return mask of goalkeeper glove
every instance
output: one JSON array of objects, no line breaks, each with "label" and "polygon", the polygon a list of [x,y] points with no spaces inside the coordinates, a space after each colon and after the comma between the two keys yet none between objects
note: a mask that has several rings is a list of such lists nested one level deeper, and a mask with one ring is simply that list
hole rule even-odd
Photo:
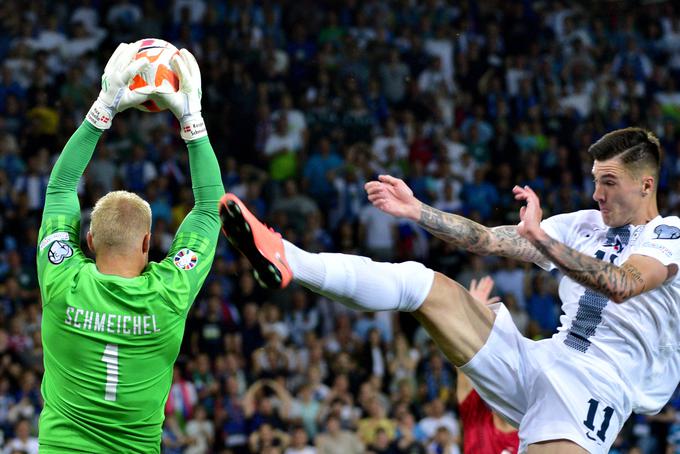
[{"label": "goalkeeper glove", "polygon": [[147,100],[147,95],[132,91],[128,87],[135,75],[148,69],[150,65],[147,59],[133,60],[139,49],[139,44],[121,43],[110,58],[105,68],[101,81],[101,90],[96,101],[94,102],[85,119],[99,129],[109,129],[113,118],[115,114],[128,108],[139,104]]},{"label": "goalkeeper glove", "polygon": [[187,49],[181,49],[172,59],[170,63],[172,69],[179,77],[180,82],[179,91],[174,93],[154,93],[150,95],[160,107],[170,109],[180,123],[180,135],[186,142],[207,136],[207,131],[201,113],[201,77],[199,67],[193,55]]}]

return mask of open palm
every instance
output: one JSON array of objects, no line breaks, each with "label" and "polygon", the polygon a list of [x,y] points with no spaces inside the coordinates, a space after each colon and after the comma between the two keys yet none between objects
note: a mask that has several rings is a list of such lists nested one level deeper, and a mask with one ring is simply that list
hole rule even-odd
[{"label": "open palm", "polygon": [[413,195],[412,191],[403,180],[387,175],[380,175],[377,181],[372,181],[365,184],[365,188],[369,201],[377,208],[396,217],[406,218],[414,220],[418,220],[420,216],[420,210],[421,204]]},{"label": "open palm", "polygon": [[536,193],[528,186],[521,187],[515,185],[513,192],[515,199],[527,203],[520,208],[520,222],[518,225],[518,233],[522,236],[531,240],[540,229],[540,224],[542,217],[542,211],[539,198]]}]

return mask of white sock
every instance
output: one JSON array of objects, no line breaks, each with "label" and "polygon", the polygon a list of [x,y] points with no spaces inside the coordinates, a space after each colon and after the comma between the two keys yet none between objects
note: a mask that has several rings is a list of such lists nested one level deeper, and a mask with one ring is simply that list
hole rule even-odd
[{"label": "white sock", "polygon": [[333,300],[338,301],[355,310],[368,311],[384,311],[388,310],[411,311],[417,310],[424,301],[430,291],[434,277],[434,271],[417,262],[389,263],[375,262],[366,257],[336,253],[309,253],[284,240],[284,247],[287,261],[293,273],[293,279],[300,284]]}]

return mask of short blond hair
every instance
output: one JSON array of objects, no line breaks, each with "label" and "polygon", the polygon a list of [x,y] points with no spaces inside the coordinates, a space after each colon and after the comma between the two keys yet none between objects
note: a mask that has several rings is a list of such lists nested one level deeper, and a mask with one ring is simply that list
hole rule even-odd
[{"label": "short blond hair", "polygon": [[126,191],[113,191],[100,198],[96,203],[91,214],[90,232],[91,232],[95,249],[106,248],[118,248],[122,251],[131,249],[145,234],[150,233],[152,217],[150,205],[136,194]]}]

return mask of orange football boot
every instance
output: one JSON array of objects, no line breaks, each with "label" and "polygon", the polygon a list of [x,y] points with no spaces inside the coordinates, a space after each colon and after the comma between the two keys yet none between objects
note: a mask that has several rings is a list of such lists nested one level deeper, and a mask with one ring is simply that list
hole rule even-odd
[{"label": "orange football boot", "polygon": [[223,232],[231,244],[243,254],[252,263],[254,276],[261,286],[271,289],[285,288],[292,280],[292,273],[285,257],[285,252],[281,235],[261,222],[248,210],[243,202],[235,195],[227,192],[221,199],[219,205],[219,212]]}]

